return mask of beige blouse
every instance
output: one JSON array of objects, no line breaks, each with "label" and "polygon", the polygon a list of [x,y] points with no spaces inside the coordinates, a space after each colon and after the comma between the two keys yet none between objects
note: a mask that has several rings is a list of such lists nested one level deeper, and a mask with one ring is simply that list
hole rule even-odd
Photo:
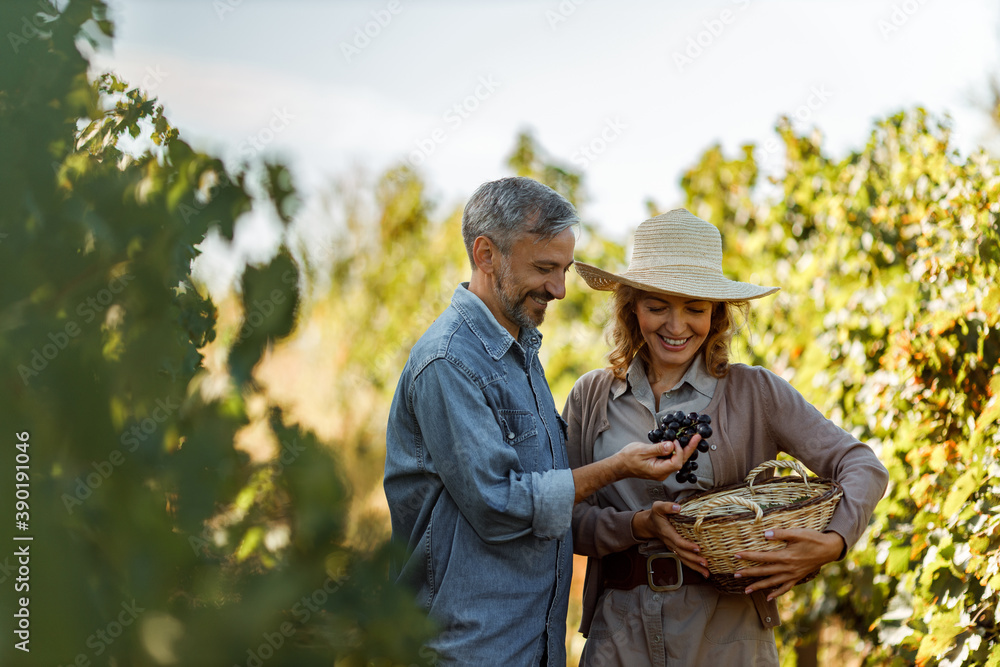
[{"label": "beige blouse", "polygon": [[[636,356],[628,370],[626,382],[618,383],[612,388],[607,408],[608,429],[600,434],[594,444],[594,460],[609,458],[630,442],[648,442],[648,434],[665,414],[679,410],[686,412],[701,412],[709,405],[719,380],[708,374],[703,357],[699,355],[680,380],[671,390],[661,393],[658,413],[643,361]],[[682,499],[695,492],[711,488],[714,484],[710,455],[698,455],[697,484],[679,483],[673,474],[662,482],[630,478],[616,482],[614,485],[627,509],[638,510],[646,509],[655,501]]]},{"label": "beige blouse", "polygon": [[[639,505],[639,495],[627,500],[628,487],[606,486],[574,508],[573,526],[574,552],[588,556],[581,629],[586,637],[594,630],[601,638],[588,652],[598,651],[602,662],[616,665],[616,646],[626,646],[642,638],[645,645],[634,646],[633,663],[641,655],[669,654],[676,647],[667,639],[680,628],[687,655],[703,655],[697,651],[714,651],[710,635],[731,650],[722,652],[737,657],[752,648],[753,661],[718,664],[772,664],[773,627],[779,623],[776,604],[759,591],[750,596],[718,595],[710,586],[687,586],[656,599],[645,585],[631,591],[603,591],[600,557],[638,544],[631,532],[631,519]],[[712,416],[712,449],[703,457],[711,460],[713,482],[699,477],[699,485],[721,486],[740,482],[753,467],[786,451],[819,476],[837,479],[845,493],[827,529],[841,534],[849,548],[859,539],[886,487],[889,474],[870,448],[825,418],[786,381],[764,368],[733,364],[727,376],[718,381],[707,406],[698,411]],[[601,369],[584,375],[572,389],[563,414],[568,424],[567,451],[571,469],[595,461],[597,441],[613,427],[611,418],[621,398],[642,405],[608,370]],[[644,438],[654,419],[647,406],[644,424],[634,423],[635,433],[626,442]],[[678,621],[683,612],[696,615],[703,631]],[[736,631],[723,637],[711,634],[713,622]],[[639,378],[630,375],[630,388],[640,386]],[[645,620],[633,615],[648,609]],[[740,648],[741,636],[751,643]],[[651,506],[652,498],[640,506]]]}]

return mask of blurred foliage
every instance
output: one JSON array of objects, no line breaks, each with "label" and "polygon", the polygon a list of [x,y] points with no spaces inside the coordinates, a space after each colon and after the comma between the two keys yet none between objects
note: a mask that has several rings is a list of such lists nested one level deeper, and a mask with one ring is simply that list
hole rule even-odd
[{"label": "blurred foliage", "polygon": [[[386,584],[388,518],[381,486],[386,415],[406,355],[471,271],[460,234],[461,206],[448,209],[432,199],[420,173],[398,166],[369,183],[340,183],[329,197],[340,226],[325,264],[303,270],[290,235],[271,261],[244,271],[235,298],[215,302],[190,274],[211,226],[230,240],[242,215],[262,210],[284,229],[294,220],[298,199],[286,168],[279,164],[246,165],[238,173],[182,141],[155,99],[111,75],[89,79],[85,51],[113,34],[102,1],[74,0],[60,10],[45,0],[0,3],[0,24],[8,42],[0,75],[0,329],[0,358],[4,362],[2,426],[14,461],[16,434],[28,431],[31,462],[31,655],[0,645],[2,664],[71,664],[79,655],[94,665],[428,664],[419,646],[432,629],[406,593]],[[753,306],[739,356],[784,375],[826,415],[874,446],[891,473],[890,488],[861,544],[817,579],[782,598],[785,622],[777,631],[787,665],[829,622],[855,638],[865,665],[1000,665],[996,592],[1000,585],[1000,518],[997,513],[1000,327],[998,162],[981,153],[963,159],[952,147],[948,125],[918,109],[877,122],[864,149],[837,160],[823,153],[820,135],[799,135],[785,119],[776,128],[785,156],[780,176],[763,177],[754,144],[727,158],[720,146],[709,147],[683,177],[684,206],[720,227],[730,277],[783,287],[777,295]],[[606,364],[607,295],[591,290],[571,271],[566,298],[547,316],[541,357],[559,407],[580,374]],[[559,164],[526,132],[516,137],[508,164],[512,173],[546,182],[585,211],[585,175]],[[625,269],[628,239],[609,239],[588,221],[579,230],[576,257],[616,271]],[[0,585],[13,586],[13,556],[0,553]],[[13,492],[5,473],[0,515],[13,516]],[[0,615],[12,620],[16,600],[0,595]],[[103,641],[119,618],[130,621],[112,641]],[[316,295],[315,284],[326,271],[330,291]],[[580,646],[570,611],[571,654]]]},{"label": "blurred foliage", "polygon": [[[262,393],[254,374],[263,354],[294,331],[299,304],[297,265],[283,249],[267,265],[248,268],[241,281],[237,330],[223,354],[222,374],[207,369],[204,355],[216,347],[217,307],[191,276],[191,265],[211,224],[230,240],[240,217],[253,209],[271,211],[276,225],[289,223],[296,198],[285,166],[265,163],[253,188],[250,172],[228,173],[219,159],[195,150],[177,136],[156,100],[110,74],[91,81],[84,53],[113,34],[103,1],[79,0],[59,4],[27,0],[0,3],[0,32],[6,36],[0,78],[0,252],[0,357],[4,367],[2,425],[7,452],[0,511],[6,518],[0,608],[6,640],[0,646],[0,663],[7,665],[247,665],[410,664],[431,628],[408,595],[386,584],[388,547],[360,548],[346,538],[351,485],[330,444],[289,423],[282,410]],[[14,542],[14,460],[30,458],[29,528],[30,542]],[[16,649],[12,638],[22,595],[30,600],[30,653]],[[12,545],[30,547],[30,587],[12,595],[18,566]]]}]

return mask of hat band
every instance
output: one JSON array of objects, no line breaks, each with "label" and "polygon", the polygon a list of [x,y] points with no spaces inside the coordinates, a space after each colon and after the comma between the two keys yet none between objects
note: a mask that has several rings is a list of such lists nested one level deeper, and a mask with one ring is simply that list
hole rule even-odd
[{"label": "hat band", "polygon": [[577,261],[577,271],[592,288],[603,290],[613,289],[616,283],[623,284],[642,290],[715,301],[722,300],[741,300],[754,299],[777,291],[777,287],[767,287],[730,280],[719,272],[705,269],[704,267],[665,267],[655,271],[649,270],[629,270],[619,275],[614,274]]},{"label": "hat band", "polygon": [[635,280],[655,280],[665,278],[674,279],[678,277],[686,277],[702,276],[714,279],[723,278],[722,270],[716,268],[697,264],[675,265],[644,268],[634,268],[630,266],[621,276]]}]

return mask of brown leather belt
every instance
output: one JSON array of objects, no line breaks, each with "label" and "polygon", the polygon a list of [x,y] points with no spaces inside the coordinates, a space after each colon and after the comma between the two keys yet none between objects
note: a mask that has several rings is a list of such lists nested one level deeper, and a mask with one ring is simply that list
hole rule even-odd
[{"label": "brown leather belt", "polygon": [[709,583],[706,577],[682,563],[677,555],[672,552],[655,553],[647,556],[640,554],[636,545],[628,550],[611,554],[602,558],[602,568],[605,588],[628,590],[640,585],[648,585],[652,589],[658,591],[677,590],[681,585],[704,584]]}]

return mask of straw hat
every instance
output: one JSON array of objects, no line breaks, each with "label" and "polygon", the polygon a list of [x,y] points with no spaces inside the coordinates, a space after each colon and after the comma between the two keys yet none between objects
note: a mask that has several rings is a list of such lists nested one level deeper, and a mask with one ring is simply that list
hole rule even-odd
[{"label": "straw hat", "polygon": [[723,276],[721,234],[714,225],[695,216],[685,209],[676,209],[642,222],[635,233],[631,259],[627,270],[620,276],[578,261],[574,262],[576,270],[593,290],[613,290],[616,284],[626,284],[641,290],[715,301],[740,301],[759,298],[777,292],[779,287],[769,287],[729,280]]}]

